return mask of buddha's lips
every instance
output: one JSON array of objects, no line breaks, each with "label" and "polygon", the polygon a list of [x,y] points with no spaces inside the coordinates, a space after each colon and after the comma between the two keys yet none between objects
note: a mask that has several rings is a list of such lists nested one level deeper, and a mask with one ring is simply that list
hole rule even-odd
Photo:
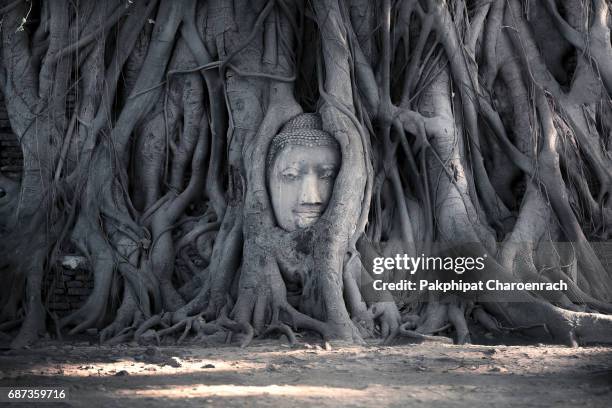
[{"label": "buddha's lips", "polygon": [[295,215],[306,218],[311,218],[320,217],[322,213],[322,211],[320,210],[310,209],[308,210],[299,210],[293,211]]}]

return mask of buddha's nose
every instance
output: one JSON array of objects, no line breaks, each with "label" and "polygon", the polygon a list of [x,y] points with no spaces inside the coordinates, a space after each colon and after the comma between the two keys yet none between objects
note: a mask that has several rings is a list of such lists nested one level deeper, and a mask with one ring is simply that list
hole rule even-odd
[{"label": "buddha's nose", "polygon": [[307,174],[303,179],[302,183],[300,196],[300,200],[302,204],[318,205],[322,204],[322,198],[321,194],[319,190],[319,182],[318,177],[314,174]]}]

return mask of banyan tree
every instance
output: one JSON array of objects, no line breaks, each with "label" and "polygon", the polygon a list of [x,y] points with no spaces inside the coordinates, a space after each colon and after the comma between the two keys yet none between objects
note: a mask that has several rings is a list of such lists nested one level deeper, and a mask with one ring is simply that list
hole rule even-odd
[{"label": "banyan tree", "polygon": [[[612,91],[611,4],[609,0],[174,0],[1,0],[0,5],[0,88],[11,129],[24,157],[18,178],[0,174],[0,327],[18,348],[32,343],[46,333],[79,333],[97,327],[102,342],[202,339],[219,332],[231,333],[236,342],[246,346],[256,335],[283,334],[293,342],[297,331],[312,332],[324,338],[360,342],[367,337],[432,339],[450,337],[459,343],[470,341],[471,326],[499,335],[518,330],[544,341],[572,344],[610,343],[612,331],[612,274],[606,242],[612,230]],[[389,292],[376,299],[368,295],[374,257],[429,255],[442,245],[470,245],[470,252],[488,257],[477,278],[509,283],[565,281],[567,289],[541,292],[517,290],[499,299],[475,298],[466,293]],[[92,276],[94,289],[81,307],[61,317],[48,311],[46,278],[60,273],[68,255]]]}]

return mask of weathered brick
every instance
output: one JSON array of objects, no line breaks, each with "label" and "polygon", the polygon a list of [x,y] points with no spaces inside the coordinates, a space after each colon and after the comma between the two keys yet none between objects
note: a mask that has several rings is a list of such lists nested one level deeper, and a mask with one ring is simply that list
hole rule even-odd
[{"label": "weathered brick", "polygon": [[61,295],[65,294],[65,289],[61,288],[57,288],[54,290],[54,294],[57,295]]},{"label": "weathered brick", "polygon": [[70,304],[66,302],[55,302],[53,303],[49,303],[49,309],[52,310],[70,310]]},{"label": "weathered brick", "polygon": [[22,153],[18,141],[11,128],[4,102],[2,98],[0,98],[0,169],[5,175],[18,177],[22,170]]},{"label": "weathered brick", "polygon": [[75,303],[80,301],[81,295],[73,294],[72,294],[69,292],[64,298],[67,302],[71,303]]},{"label": "weathered brick", "polygon": [[22,153],[19,151],[15,149],[4,149],[2,152],[2,156],[6,158],[20,158],[22,157]]},{"label": "weathered brick", "polygon": [[21,172],[21,166],[6,165],[8,166],[4,166],[0,167],[0,170],[4,172],[17,173]]},{"label": "weathered brick", "polygon": [[82,288],[83,286],[83,282],[75,280],[70,280],[66,282],[66,286],[69,288]]},{"label": "weathered brick", "polygon": [[91,292],[92,291],[88,288],[77,287],[73,287],[68,289],[68,294],[71,295],[89,295]]},{"label": "weathered brick", "polygon": [[81,300],[77,302],[71,302],[70,305],[71,309],[73,310],[81,308],[84,304],[85,302]]}]

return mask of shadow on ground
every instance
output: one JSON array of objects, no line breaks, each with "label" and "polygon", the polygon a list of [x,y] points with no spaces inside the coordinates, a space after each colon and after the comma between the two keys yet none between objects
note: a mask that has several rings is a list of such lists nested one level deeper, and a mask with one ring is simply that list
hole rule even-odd
[{"label": "shadow on ground", "polygon": [[[335,345],[329,350],[303,343],[294,349],[275,341],[260,341],[246,349],[231,347],[210,348],[193,345],[166,347],[72,345],[52,342],[36,349],[0,352],[0,387],[65,387],[70,395],[70,401],[56,406],[116,407],[135,406],[140,407],[241,406],[387,406],[480,407],[553,406],[609,407],[612,400],[612,349],[520,346],[454,346],[434,344],[405,345],[392,347]],[[49,402],[39,406],[50,407]]]}]

